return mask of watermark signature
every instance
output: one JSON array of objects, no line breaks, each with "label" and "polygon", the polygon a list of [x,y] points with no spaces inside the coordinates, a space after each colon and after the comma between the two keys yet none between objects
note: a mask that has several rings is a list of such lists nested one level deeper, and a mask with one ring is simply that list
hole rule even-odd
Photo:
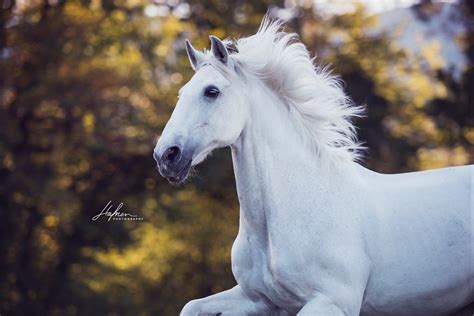
[{"label": "watermark signature", "polygon": [[100,213],[92,217],[92,221],[96,221],[102,216],[106,217],[108,221],[112,220],[125,221],[142,221],[144,217],[141,217],[138,215],[131,213],[122,212],[120,211],[124,204],[123,202],[117,205],[117,207],[113,210],[114,206],[111,200],[110,200],[102,210]]}]

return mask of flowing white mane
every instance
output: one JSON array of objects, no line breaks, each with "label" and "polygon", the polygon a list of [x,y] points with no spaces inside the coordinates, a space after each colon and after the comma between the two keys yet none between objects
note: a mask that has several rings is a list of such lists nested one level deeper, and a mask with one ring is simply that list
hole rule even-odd
[{"label": "flowing white mane", "polygon": [[315,66],[304,44],[299,41],[297,33],[288,33],[283,30],[283,22],[265,17],[256,35],[239,39],[235,42],[225,41],[227,47],[234,48],[237,53],[232,53],[231,49],[230,60],[240,72],[255,76],[263,81],[288,105],[290,112],[301,128],[301,132],[304,138],[318,155],[325,156],[331,160],[337,159],[356,160],[360,157],[361,145],[357,140],[356,129],[350,119],[363,115],[363,107],[354,105],[344,92],[338,79],[330,74],[327,69]]}]

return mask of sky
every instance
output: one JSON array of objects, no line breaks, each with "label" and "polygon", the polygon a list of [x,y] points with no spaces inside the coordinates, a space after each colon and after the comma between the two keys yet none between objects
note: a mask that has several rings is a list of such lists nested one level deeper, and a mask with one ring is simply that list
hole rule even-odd
[{"label": "sky", "polygon": [[[374,14],[380,13],[386,11],[396,8],[403,7],[407,7],[419,2],[418,0],[314,0],[314,2],[318,8],[328,14],[338,14],[347,12],[352,10],[356,4],[362,3],[366,5],[368,9],[369,13]],[[447,0],[445,1],[436,1],[439,2],[447,2],[451,3],[458,2],[455,0]]]}]

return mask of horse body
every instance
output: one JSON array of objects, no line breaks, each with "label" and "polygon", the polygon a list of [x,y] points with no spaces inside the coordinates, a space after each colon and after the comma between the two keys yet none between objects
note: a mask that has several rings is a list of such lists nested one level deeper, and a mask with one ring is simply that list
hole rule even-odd
[{"label": "horse body", "polygon": [[[360,309],[362,315],[444,315],[468,304],[473,298],[474,270],[472,258],[473,238],[470,221],[472,210],[470,199],[473,167],[469,166],[393,175],[378,174],[353,163],[349,165],[330,164],[326,171],[310,152],[301,153],[301,145],[291,135],[292,129],[285,119],[284,107],[279,105],[275,99],[254,106],[253,125],[244,130],[241,140],[232,146],[232,150],[241,210],[240,230],[232,251],[233,271],[238,283],[248,295],[271,302],[276,308],[270,314],[282,309],[296,314],[316,291],[328,297],[338,306],[353,306],[343,311],[349,315],[358,314]],[[285,126],[275,131],[274,125]]]},{"label": "horse body", "polygon": [[240,207],[239,233],[232,248],[232,270],[238,285],[231,289],[208,297],[191,301],[182,309],[182,315],[384,315],[446,315],[474,301],[473,190],[474,166],[469,166],[395,175],[382,175],[364,168],[354,161],[358,147],[350,118],[359,114],[359,108],[352,106],[335,80],[326,73],[315,71],[306,49],[292,35],[279,31],[280,25],[266,21],[256,35],[239,41],[233,50],[239,52],[230,55],[224,42],[211,36],[211,53],[197,52],[187,41],[187,52],[196,74],[180,91],[180,100],[154,151],[161,174],[173,183],[183,183],[191,167],[202,161],[213,148],[231,146]]},{"label": "horse body", "polygon": [[368,242],[373,263],[373,269],[367,287],[363,309],[369,315],[419,315],[423,314],[444,315],[466,305],[474,300],[474,246],[472,221],[473,217],[472,183],[474,176],[474,166],[457,167],[394,175],[379,175],[366,170],[361,173],[371,189],[370,197],[374,203],[370,215],[372,219]]}]

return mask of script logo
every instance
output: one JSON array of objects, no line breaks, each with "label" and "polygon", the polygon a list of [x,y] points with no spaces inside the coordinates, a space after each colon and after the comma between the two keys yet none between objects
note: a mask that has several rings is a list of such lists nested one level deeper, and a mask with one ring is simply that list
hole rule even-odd
[{"label": "script logo", "polygon": [[143,219],[144,218],[138,216],[138,215],[132,213],[122,212],[120,211],[124,205],[122,201],[112,212],[113,205],[111,199],[105,206],[100,213],[92,217],[92,221],[97,221],[101,216],[105,216],[109,222],[111,220],[126,221],[124,220],[131,221],[142,221]]}]

